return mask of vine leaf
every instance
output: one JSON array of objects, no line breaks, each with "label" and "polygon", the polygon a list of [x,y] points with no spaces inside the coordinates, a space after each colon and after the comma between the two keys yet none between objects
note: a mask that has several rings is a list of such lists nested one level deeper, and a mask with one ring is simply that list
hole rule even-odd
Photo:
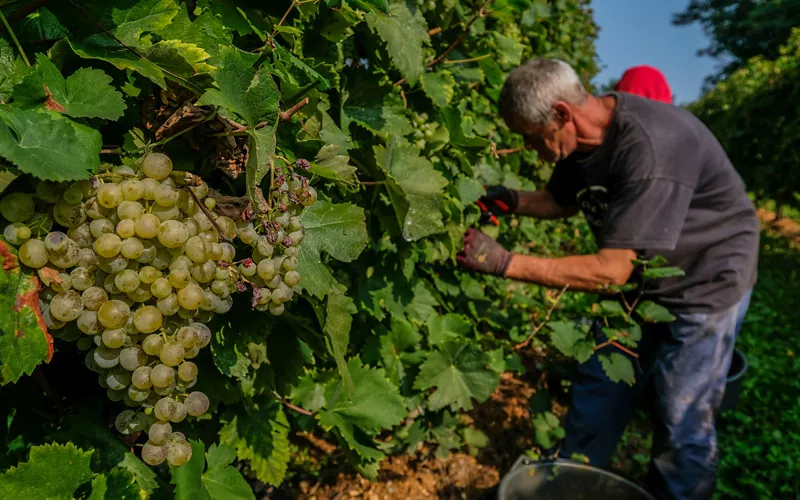
[{"label": "vine leaf", "polygon": [[310,171],[311,173],[340,183],[344,186],[349,187],[357,186],[358,180],[355,167],[349,164],[349,156],[339,154],[340,150],[340,146],[336,144],[327,144],[320,149],[316,156],[314,163],[312,163]]},{"label": "vine leaf", "polygon": [[226,445],[212,445],[206,454],[205,446],[201,441],[189,440],[192,447],[192,457],[187,463],[180,467],[172,467],[172,484],[176,485],[175,494],[175,500],[255,500],[254,493],[239,471],[229,464],[236,458],[236,451],[233,447]]},{"label": "vine leaf", "polygon": [[222,47],[230,46],[233,38],[231,30],[223,23],[221,18],[217,17],[210,10],[204,9],[195,18],[193,22],[190,18],[186,4],[181,4],[179,12],[166,27],[156,32],[163,40],[181,41],[186,44],[193,44],[215,57]]},{"label": "vine leaf", "polygon": [[30,70],[21,58],[17,57],[14,49],[8,43],[5,39],[0,39],[0,103],[4,104],[8,102],[12,91],[15,86],[20,83]]},{"label": "vine leaf", "polygon": [[[247,165],[247,184],[248,194],[258,210],[264,209],[257,191],[262,179],[272,168],[275,149],[275,135],[279,111],[279,92],[276,84],[266,66],[253,67],[259,57],[232,47],[222,47],[216,59],[217,65],[215,81],[218,88],[207,90],[198,101],[196,105],[215,105],[226,109],[241,117],[247,126],[250,139],[250,154]],[[267,126],[260,129],[255,128],[262,122],[267,122]]]},{"label": "vine leaf", "polygon": [[434,345],[441,344],[451,341],[456,341],[463,338],[472,329],[472,324],[466,316],[459,314],[449,313],[445,315],[434,314],[428,318],[427,322],[429,334],[429,342]]},{"label": "vine leaf", "polygon": [[53,111],[37,111],[0,107],[0,155],[17,166],[19,170],[44,180],[62,181],[84,179],[99,167],[99,154],[102,147],[102,139],[98,131],[72,121]]},{"label": "vine leaf", "polygon": [[0,271],[0,385],[15,382],[24,374],[30,375],[36,366],[43,362],[49,362],[53,354],[53,340],[47,331],[39,306],[38,294],[39,282],[36,276],[23,270],[20,266],[16,251],[0,239],[0,257],[2,264]]},{"label": "vine leaf", "polygon": [[247,411],[241,411],[233,415],[227,415],[223,420],[223,426],[219,433],[221,444],[233,446],[236,450],[237,457],[241,460],[248,460],[253,471],[258,479],[274,486],[278,486],[283,482],[289,460],[288,421],[279,403],[271,400],[261,400]]},{"label": "vine leaf", "polygon": [[379,136],[386,137],[393,134],[401,136],[411,133],[414,129],[407,117],[400,97],[392,86],[378,86],[377,82],[364,78],[360,78],[348,83],[348,89],[344,98],[342,128],[346,130],[353,121]]},{"label": "vine leaf", "polygon": [[397,68],[410,85],[414,85],[419,79],[424,69],[424,56],[423,45],[429,41],[428,27],[420,9],[416,9],[413,14],[404,2],[395,2],[390,5],[389,14],[373,11],[366,14],[366,20],[371,30],[378,33],[381,38],[386,42],[388,52]]},{"label": "vine leaf", "polygon": [[451,142],[456,145],[467,148],[485,148],[491,144],[489,140],[475,135],[473,129],[473,119],[467,113],[465,100],[457,105],[452,105],[441,110],[442,119],[449,132]]},{"label": "vine leaf", "polygon": [[479,403],[486,401],[499,383],[499,374],[488,367],[491,362],[490,357],[476,347],[468,344],[449,343],[442,346],[440,350],[430,352],[422,365],[414,384],[415,389],[421,390],[436,389],[428,398],[428,405],[431,410],[438,410],[448,406],[454,411],[473,409],[473,398]]},{"label": "vine leaf", "polygon": [[598,355],[599,360],[607,376],[614,382],[618,382],[622,381],[632,386],[635,380],[633,364],[627,357],[622,354],[617,352],[613,352],[608,355]]},{"label": "vine leaf", "polygon": [[22,499],[45,498],[72,498],[74,493],[77,488],[91,479],[93,474],[90,468],[90,462],[92,451],[83,451],[71,443],[63,444],[48,444],[31,447],[29,461],[9,469],[0,476],[0,498],[17,498]]},{"label": "vine leaf", "polygon": [[354,389],[353,382],[344,357],[347,351],[352,321],[352,315],[358,312],[353,300],[342,293],[330,293],[328,297],[324,330],[327,336],[329,350],[334,358],[348,393],[352,393]]},{"label": "vine leaf", "polygon": [[[160,87],[166,90],[165,74],[157,64],[139,57],[114,42],[93,39],[82,41],[66,40],[68,44],[76,55],[84,59],[93,59],[107,62],[121,70],[129,69],[138,72]],[[57,48],[61,42],[57,42],[54,46],[53,51]]]},{"label": "vine leaf", "polygon": [[107,474],[100,474],[94,477],[91,482],[92,492],[87,500],[140,500],[142,497],[140,487],[136,484],[134,476],[129,472],[119,468],[114,468]]},{"label": "vine leaf", "polygon": [[654,323],[660,323],[675,321],[675,316],[673,315],[664,307],[651,301],[643,301],[637,306],[635,310],[638,315],[647,322]]},{"label": "vine leaf", "polygon": [[582,330],[575,324],[571,322],[564,322],[555,321],[547,323],[547,326],[551,334],[551,340],[554,346],[564,355],[576,358],[581,364],[590,358],[594,352],[595,343],[587,338],[587,333]]},{"label": "vine leaf", "polygon": [[422,75],[421,84],[423,90],[433,102],[436,106],[443,107],[449,105],[454,96],[456,83],[451,73],[446,70],[432,72],[428,72]]},{"label": "vine leaf", "polygon": [[324,394],[325,406],[318,414],[319,423],[327,430],[336,429],[346,445],[360,456],[369,460],[381,460],[385,455],[376,449],[369,438],[374,438],[381,430],[390,428],[400,423],[406,415],[406,408],[397,386],[392,384],[386,377],[383,369],[365,367],[357,357],[348,361],[348,366],[355,388],[349,396],[342,379],[330,380],[325,387]]},{"label": "vine leaf", "polygon": [[211,56],[206,50],[194,44],[178,40],[162,40],[151,47],[146,53],[147,59],[157,64],[164,69],[187,78],[202,74],[211,73],[216,68],[207,62]]},{"label": "vine leaf", "polygon": [[407,241],[414,241],[442,231],[443,226],[441,209],[443,205],[443,190],[448,182],[441,173],[434,169],[429,160],[419,156],[419,150],[400,137],[392,136],[385,146],[374,146],[376,163],[384,172],[387,177],[386,184],[403,236]]},{"label": "vine leaf", "polygon": [[337,282],[327,267],[322,263],[321,252],[325,250],[331,257],[344,262],[350,262],[357,258],[368,242],[364,210],[360,207],[348,203],[336,204],[319,199],[315,204],[305,209],[301,216],[304,227],[305,235],[300,247],[299,264],[298,269],[304,278],[299,285],[313,295],[319,298],[336,291]]},{"label": "vine leaf", "polygon": [[99,118],[115,120],[122,116],[126,107],[122,94],[111,87],[112,78],[103,71],[90,68],[81,68],[65,79],[58,68],[43,54],[37,54],[38,63],[34,72],[25,78],[13,93],[15,102],[29,106],[43,105],[49,109],[53,109],[74,117]]}]

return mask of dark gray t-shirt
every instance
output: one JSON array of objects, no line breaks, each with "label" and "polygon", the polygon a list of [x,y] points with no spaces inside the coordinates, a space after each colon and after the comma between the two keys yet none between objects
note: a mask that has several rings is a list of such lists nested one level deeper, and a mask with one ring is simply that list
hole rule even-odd
[{"label": "dark gray t-shirt", "polygon": [[760,225],[753,205],[747,196],[743,182],[717,140],[700,120],[682,108],[630,94],[611,92],[617,101],[613,122],[601,147],[589,154],[574,154],[557,164],[547,187],[559,204],[565,207],[579,207],[586,216],[600,248],[627,248],[637,251],[644,259],[662,254],[672,266],[683,268],[685,276],[648,282],[643,297],[655,301],[675,312],[718,312],[733,306],[756,281]]}]

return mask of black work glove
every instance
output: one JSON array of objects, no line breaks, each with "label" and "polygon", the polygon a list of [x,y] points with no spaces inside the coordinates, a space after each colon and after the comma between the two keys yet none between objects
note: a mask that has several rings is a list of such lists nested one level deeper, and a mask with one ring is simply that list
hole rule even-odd
[{"label": "black work glove", "polygon": [[495,186],[490,186],[486,188],[486,194],[480,198],[477,203],[483,212],[488,212],[496,216],[505,215],[513,213],[517,210],[519,202],[519,195],[518,191],[506,188],[500,184]]},{"label": "black work glove", "polygon": [[513,253],[505,250],[502,246],[489,236],[484,233],[469,227],[464,238],[465,245],[463,250],[457,256],[457,260],[460,265],[465,268],[484,273],[499,276],[504,276],[512,257]]}]

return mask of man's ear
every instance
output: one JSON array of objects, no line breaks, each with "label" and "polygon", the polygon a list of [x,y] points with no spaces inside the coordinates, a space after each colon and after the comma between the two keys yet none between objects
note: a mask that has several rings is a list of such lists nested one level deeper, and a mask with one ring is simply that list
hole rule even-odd
[{"label": "man's ear", "polygon": [[570,106],[566,102],[562,101],[557,101],[553,106],[554,118],[557,124],[561,126],[572,121],[573,117],[573,112]]}]

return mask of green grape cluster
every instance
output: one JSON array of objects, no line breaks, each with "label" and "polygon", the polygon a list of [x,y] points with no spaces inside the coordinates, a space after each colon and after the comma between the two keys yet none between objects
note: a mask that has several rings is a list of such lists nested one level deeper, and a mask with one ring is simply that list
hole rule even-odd
[{"label": "green grape cluster", "polygon": [[438,125],[435,121],[430,121],[427,113],[419,113],[414,112],[412,122],[415,128],[413,134],[414,143],[417,148],[421,150],[425,149],[428,140],[432,138],[436,132]]},{"label": "green grape cluster", "polygon": [[[205,325],[214,315],[227,313],[233,305],[232,293],[253,288],[253,308],[280,315],[300,281],[297,258],[304,230],[299,216],[303,208],[314,203],[317,195],[306,179],[289,169],[274,180],[269,211],[241,222],[214,213],[216,199],[208,197],[209,187],[194,176],[172,171],[172,162],[165,154],[151,153],[144,158],[138,172],[126,166],[116,167],[89,180],[69,184],[39,181],[33,193],[11,193],[0,199],[0,215],[9,222],[2,233],[5,240],[16,247],[22,264],[36,270],[45,286],[40,292],[40,306],[45,324],[53,336],[76,342],[79,348],[87,351],[86,365],[98,375],[98,381],[112,401],[121,401],[132,409],[121,412],[115,423],[119,433],[146,431],[149,439],[142,450],[142,460],[153,466],[166,460],[175,467],[183,464],[191,458],[191,447],[181,432],[173,432],[171,425],[206,412],[210,401],[203,392],[188,392],[197,383],[198,367],[192,360],[211,341],[211,330]],[[253,248],[252,256],[235,263],[234,237]],[[298,160],[298,166],[307,167],[305,160]]]}]

